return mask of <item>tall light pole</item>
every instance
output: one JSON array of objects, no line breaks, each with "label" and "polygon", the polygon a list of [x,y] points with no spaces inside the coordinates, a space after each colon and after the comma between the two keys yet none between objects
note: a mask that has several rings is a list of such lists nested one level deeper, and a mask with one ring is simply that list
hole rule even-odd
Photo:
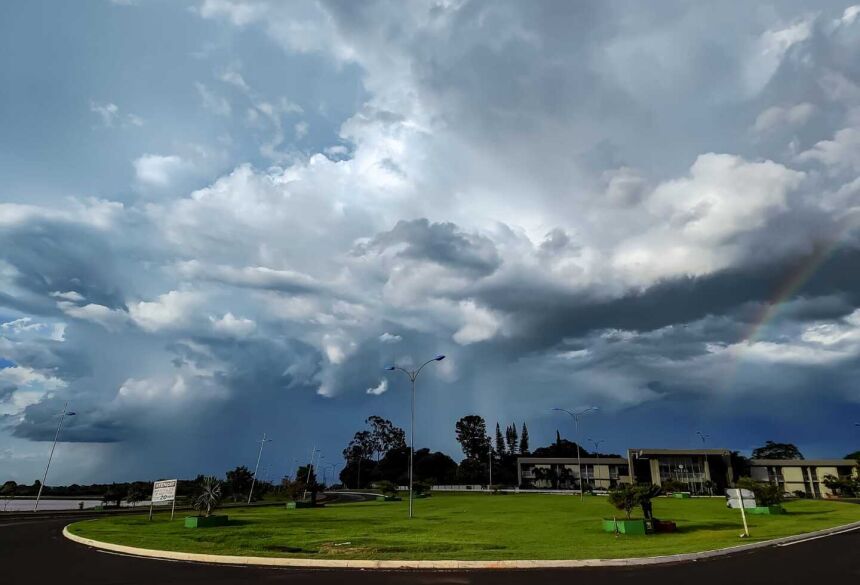
[{"label": "tall light pole", "polygon": [[437,355],[436,357],[425,362],[416,370],[410,370],[394,365],[388,367],[387,370],[392,371],[398,370],[403,372],[409,377],[411,384],[411,415],[410,438],[409,479],[409,519],[413,518],[413,469],[414,447],[415,409],[415,385],[417,377],[425,366],[433,362],[437,362],[444,359],[445,355]]},{"label": "tall light pole", "polygon": [[[317,451],[315,444],[312,449],[312,453],[308,467],[305,487],[302,498],[303,500],[306,498],[308,489],[307,489],[310,481],[313,468],[313,463],[315,455]],[[298,475],[298,468],[297,473]]]},{"label": "tall light pole", "polygon": [[492,484],[493,486],[492,478],[493,456],[493,449],[491,445],[488,450],[489,470],[489,480],[488,489],[492,490]]},{"label": "tall light pole", "polygon": [[271,439],[267,439],[265,432],[264,432],[260,441],[260,447],[255,467],[254,475],[253,475],[251,488],[249,493],[248,504],[251,504],[253,492],[255,485],[258,471],[263,449],[265,443],[271,442]]},{"label": "tall light pole", "polygon": [[65,402],[64,407],[59,420],[52,447],[46,467],[44,475],[38,491],[33,511],[37,512],[42,491],[44,487],[58,438],[65,416],[75,416],[76,412],[70,412],[67,410],[68,402]]},{"label": "tall light pole", "polygon": [[577,461],[579,477],[579,487],[581,502],[584,502],[584,494],[580,450],[579,425],[579,419],[583,416],[598,411],[598,407],[594,406],[584,408],[573,411],[561,408],[554,408],[551,410],[564,412],[568,414],[573,418],[575,423],[577,452]]},{"label": "tall light pole", "polygon": [[595,449],[595,453],[598,458],[600,457],[599,450],[599,444],[606,441],[603,439],[595,440],[591,438],[587,438],[588,441],[593,444]]}]

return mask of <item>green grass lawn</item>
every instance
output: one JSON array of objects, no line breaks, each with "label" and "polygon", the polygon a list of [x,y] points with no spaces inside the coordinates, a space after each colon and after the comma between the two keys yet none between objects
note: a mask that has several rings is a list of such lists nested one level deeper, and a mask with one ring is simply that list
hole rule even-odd
[{"label": "green grass lawn", "polygon": [[714,549],[820,529],[860,520],[860,505],[841,502],[802,500],[786,503],[788,514],[776,516],[748,516],[751,540],[738,539],[742,528],[739,510],[727,510],[723,498],[691,499],[655,498],[654,516],[677,522],[679,533],[642,536],[617,536],[602,532],[601,519],[619,514],[604,497],[590,496],[583,503],[575,496],[526,494],[495,496],[484,494],[439,494],[415,502],[415,519],[407,518],[407,502],[374,502],[333,505],[317,509],[247,508],[229,509],[230,526],[187,530],[180,515],[171,523],[168,514],[157,514],[151,522],[144,516],[112,517],[74,523],[69,530],[75,534],[98,540],[146,548],[217,554],[319,558],[424,559],[486,560],[505,559],[577,559],[652,556]]}]

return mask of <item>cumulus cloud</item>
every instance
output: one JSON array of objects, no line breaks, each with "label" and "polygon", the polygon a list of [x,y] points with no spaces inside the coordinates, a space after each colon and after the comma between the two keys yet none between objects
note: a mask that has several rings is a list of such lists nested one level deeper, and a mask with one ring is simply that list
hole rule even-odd
[{"label": "cumulus cloud", "polygon": [[366,393],[370,395],[378,396],[384,394],[388,389],[388,379],[382,379],[376,387],[367,388]]},{"label": "cumulus cloud", "polygon": [[158,187],[164,187],[169,185],[178,173],[186,167],[187,163],[180,157],[176,155],[167,155],[145,154],[133,161],[136,177],[143,184]]},{"label": "cumulus cloud", "polygon": [[[127,451],[98,451],[106,466],[144,461],[155,477],[168,465],[184,474],[191,459],[218,471],[242,461],[254,439],[243,420],[309,437],[330,417],[325,450],[336,453],[370,411],[402,415],[379,372],[383,363],[418,363],[441,352],[449,358],[422,373],[428,446],[454,449],[452,422],[468,411],[504,421],[522,415],[536,437],[555,437],[550,405],[593,402],[647,438],[661,428],[666,445],[679,438],[674,420],[731,411],[722,398],[790,397],[793,405],[817,399],[838,408],[851,401],[858,365],[856,310],[860,303],[857,238],[850,210],[860,207],[856,135],[860,120],[860,77],[849,59],[859,44],[857,11],[823,6],[816,14],[785,3],[754,13],[733,3],[684,5],[497,3],[302,4],[206,0],[193,9],[198,17],[221,22],[219,38],[176,92],[190,97],[183,124],[134,144],[133,184],[99,189],[102,199],[44,196],[0,202],[0,357],[18,368],[0,386],[15,441],[50,439],[51,417],[68,397],[79,411],[68,440],[115,443]],[[211,427],[229,430],[231,441],[201,456],[188,436],[188,405]],[[114,103],[95,103],[84,115],[118,127],[126,118]],[[315,70],[314,82],[293,88],[278,82],[306,76]],[[247,47],[233,36],[252,34],[272,41]],[[142,450],[177,444],[158,462]],[[792,275],[815,273],[801,288],[786,288]],[[785,289],[795,292],[771,312],[768,303]],[[128,196],[127,188],[161,197]],[[211,144],[202,155],[191,144]]]}]

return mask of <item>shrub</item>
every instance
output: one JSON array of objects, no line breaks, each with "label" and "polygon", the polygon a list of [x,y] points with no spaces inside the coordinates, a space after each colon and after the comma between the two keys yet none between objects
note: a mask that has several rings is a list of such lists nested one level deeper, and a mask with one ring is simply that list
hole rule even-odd
[{"label": "shrub", "polygon": [[373,487],[379,490],[383,495],[390,496],[397,496],[397,487],[391,481],[385,480],[374,482]]},{"label": "shrub", "polygon": [[415,495],[423,495],[429,493],[431,489],[431,484],[421,481],[415,481],[413,484],[413,491]]},{"label": "shrub", "polygon": [[220,504],[222,496],[221,482],[215,477],[210,476],[204,478],[200,486],[200,490],[193,500],[192,507],[205,517],[209,517],[212,511],[217,508]]},{"label": "shrub", "polygon": [[687,488],[687,486],[681,482],[673,479],[668,479],[663,481],[662,482],[662,489],[668,493],[685,491]]},{"label": "shrub", "polygon": [[609,492],[609,502],[618,509],[625,512],[627,519],[630,519],[632,510],[640,503],[640,491],[638,487],[628,484],[622,484]]},{"label": "shrub", "polygon": [[755,497],[758,506],[775,506],[781,504],[783,500],[783,491],[779,486],[766,482],[755,481],[750,478],[740,478],[737,483],[737,487],[752,491]]}]

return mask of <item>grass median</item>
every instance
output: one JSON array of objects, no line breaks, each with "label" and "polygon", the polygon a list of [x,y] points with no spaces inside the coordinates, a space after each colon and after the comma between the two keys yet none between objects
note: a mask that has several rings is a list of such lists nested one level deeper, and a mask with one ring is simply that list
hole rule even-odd
[{"label": "grass median", "polygon": [[218,512],[230,514],[229,526],[198,529],[185,529],[181,515],[171,522],[168,514],[158,513],[151,522],[144,516],[111,517],[74,523],[69,529],[73,534],[101,541],[152,549],[227,555],[278,556],[329,559],[423,559],[427,560],[572,559],[642,557],[710,550],[837,526],[860,520],[860,505],[833,501],[801,500],[786,503],[787,515],[748,516],[751,538],[740,540],[741,524],[740,511],[727,509],[723,498],[654,499],[654,516],[677,522],[678,533],[641,536],[616,536],[602,531],[601,519],[620,515],[603,496],[589,496],[582,503],[577,496],[526,494],[495,496],[484,494],[438,494],[415,502],[415,519],[407,518],[407,502],[372,502],[332,505],[317,509],[241,508]]}]

